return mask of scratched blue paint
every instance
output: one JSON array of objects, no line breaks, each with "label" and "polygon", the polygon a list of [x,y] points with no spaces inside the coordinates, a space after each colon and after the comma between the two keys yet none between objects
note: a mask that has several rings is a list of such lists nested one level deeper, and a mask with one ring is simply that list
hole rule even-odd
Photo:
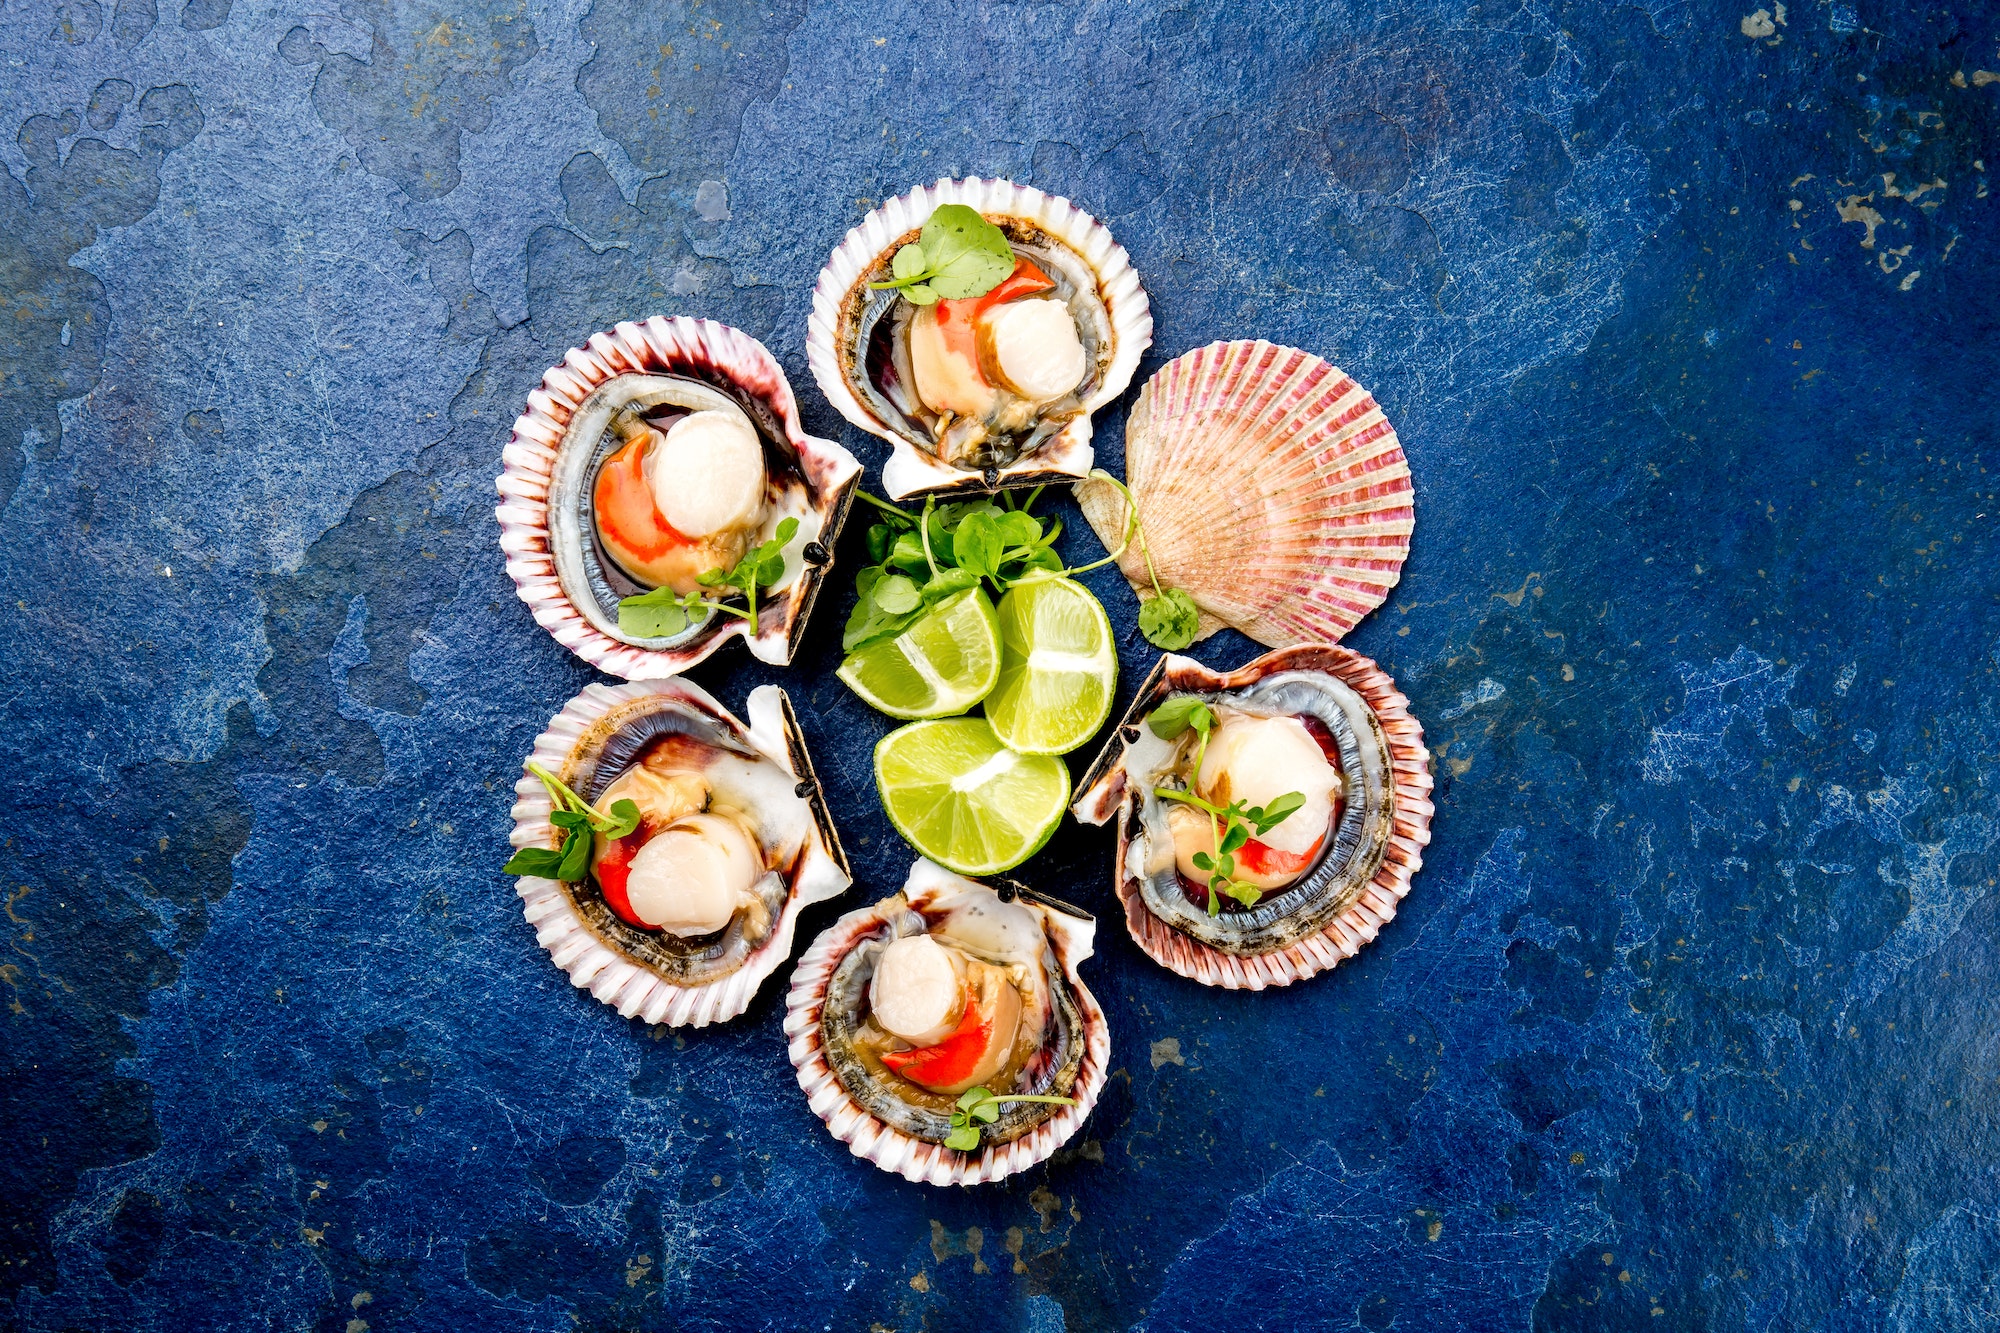
[{"label": "scratched blue paint", "polygon": [[[2000,968],[2000,620],[1992,578],[1999,265],[1988,180],[2000,159],[2000,28],[1990,6],[1490,3],[1221,5],[389,0],[29,0],[2,10],[0,537],[13,590],[0,605],[7,948],[0,962],[0,1300],[18,1329],[1581,1329],[1910,1330],[2000,1327],[2000,1017],[1989,980]],[[1434,844],[1402,916],[1354,963],[1291,991],[1236,997],[1189,986],[1145,962],[1110,914],[1103,834],[1066,828],[1028,873],[1106,914],[1090,981],[1111,1017],[1116,1075],[1082,1136],[1046,1167],[973,1193],[922,1190],[854,1162],[805,1108],[783,1055],[777,985],[727,1030],[678,1034],[621,1022],[547,963],[501,875],[510,776],[535,731],[591,675],[535,627],[502,573],[491,510],[499,443],[541,370],[598,327],[655,311],[723,318],[765,339],[791,372],[810,426],[882,462],[810,389],[801,344],[811,280],[834,242],[872,203],[921,181],[976,171],[1069,193],[1115,228],[1153,297],[1157,362],[1213,338],[1258,335],[1325,353],[1373,389],[1399,427],[1417,479],[1419,526],[1403,584],[1351,640],[1394,672],[1427,723],[1440,785]],[[806,927],[899,884],[910,854],[875,812],[867,755],[885,726],[834,684],[839,598],[785,673],[728,652],[696,675],[729,703],[776,679],[800,702],[862,883]],[[1149,664],[1128,590],[1100,571],[1129,683]],[[1117,461],[1123,408],[1099,418],[1103,457]],[[1199,655],[1234,665],[1252,646],[1224,634]]]}]

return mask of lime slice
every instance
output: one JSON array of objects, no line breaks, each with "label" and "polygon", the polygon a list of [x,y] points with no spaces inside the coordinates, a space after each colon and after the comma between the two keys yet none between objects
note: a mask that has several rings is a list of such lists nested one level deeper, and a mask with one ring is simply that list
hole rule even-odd
[{"label": "lime slice", "polygon": [[1016,866],[1042,847],[1059,823],[1070,798],[1068,767],[1056,757],[1019,755],[1003,746],[982,717],[913,722],[890,733],[875,748],[875,773],[884,809],[897,831],[921,853],[941,865],[968,876],[992,874]]},{"label": "lime slice", "polygon": [[987,699],[986,714],[998,738],[1010,748],[1025,754],[1054,755],[1074,750],[1092,737],[1108,717],[1116,688],[1117,660],[1109,619],[1099,601],[1081,584],[1065,578],[1020,584],[1003,595],[998,610],[1002,654],[997,684]]},{"label": "lime slice", "polygon": [[1000,646],[995,609],[982,590],[974,589],[947,600],[909,626],[901,635],[860,649],[846,658],[836,675],[863,700],[884,714],[903,719],[939,718],[963,713],[989,694],[999,676]]}]

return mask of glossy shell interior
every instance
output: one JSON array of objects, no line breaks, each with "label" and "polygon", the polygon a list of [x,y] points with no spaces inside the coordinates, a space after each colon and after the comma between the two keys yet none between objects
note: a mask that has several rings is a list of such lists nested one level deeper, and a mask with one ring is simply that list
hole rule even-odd
[{"label": "glossy shell interior", "polygon": [[937,900],[988,887],[919,859],[900,893],[845,915],[817,939],[798,962],[788,996],[785,1026],[790,1057],[812,1108],[852,1153],[909,1180],[934,1184],[972,1184],[1001,1179],[1048,1158],[1079,1129],[1104,1088],[1110,1052],[1108,1028],[1102,1010],[1078,975],[1078,965],[1092,954],[1095,922],[1079,910],[1010,885],[1006,890],[1043,920],[1057,1002],[1047,1058],[1033,1073],[1033,1086],[1004,1090],[1045,1092],[1075,1098],[1074,1106],[1012,1104],[986,1132],[976,1153],[944,1148],[949,1116],[899,1099],[868,1072],[845,1045],[867,983],[870,946],[920,927],[912,919]]},{"label": "glossy shell interior", "polygon": [[[502,499],[496,510],[509,574],[539,623],[574,653],[609,673],[631,680],[677,675],[739,635],[761,661],[788,664],[825,577],[861,471],[858,461],[839,444],[805,435],[789,383],[771,353],[749,335],[712,321],[656,317],[597,334],[548,372],[514,426],[497,486]],[[623,577],[600,552],[590,509],[593,480],[615,444],[608,429],[613,413],[632,402],[697,409],[727,399],[749,416],[765,446],[768,484],[763,540],[785,516],[799,518],[800,530],[786,551],[786,575],[768,597],[760,596],[757,626],[740,617],[716,612],[670,639],[638,639],[618,629],[617,602],[641,588]]]},{"label": "glossy shell interior", "polygon": [[[849,868],[786,694],[776,686],[761,686],[748,696],[748,727],[699,687],[679,679],[589,686],[565,706],[535,743],[532,758],[591,801],[658,736],[677,731],[714,746],[740,768],[769,766],[766,784],[782,798],[799,802],[808,818],[797,855],[768,878],[771,928],[759,939],[742,939],[735,923],[718,938],[684,943],[665,933],[640,930],[616,918],[592,880],[576,885],[530,876],[516,882],[526,916],[543,947],[576,985],[626,1016],[674,1026],[703,1026],[741,1015],[759,986],[791,953],[798,914],[806,906],[839,895],[851,882]],[[548,795],[537,778],[525,774],[516,785],[513,846],[556,846]]]},{"label": "glossy shell interior", "polygon": [[[1091,414],[1126,388],[1153,336],[1149,303],[1126,254],[1102,224],[1064,198],[1007,181],[974,178],[941,181],[886,202],[853,227],[819,274],[808,331],[808,360],[819,388],[849,422],[891,443],[893,452],[882,477],[891,498],[983,492],[1081,479],[1093,464]],[[945,463],[927,448],[928,437],[868,376],[869,342],[903,301],[892,293],[869,292],[866,284],[882,277],[895,250],[916,236],[933,211],[942,203],[965,203],[1004,227],[1016,249],[1043,264],[1070,298],[1073,310],[1101,312],[1079,322],[1095,367],[1081,390],[1081,413],[1012,460],[965,468]]]},{"label": "glossy shell interior", "polygon": [[[1179,974],[1208,985],[1254,990],[1305,979],[1352,956],[1392,919],[1418,868],[1430,836],[1432,779],[1421,729],[1393,681],[1368,658],[1331,644],[1310,644],[1268,653],[1235,672],[1219,674],[1186,657],[1163,657],[1086,777],[1072,811],[1080,821],[1097,825],[1116,819],[1118,837],[1114,881],[1131,936],[1149,956]],[[1293,885],[1269,894],[1254,908],[1210,918],[1175,889],[1171,864],[1164,879],[1145,873],[1158,802],[1127,770],[1135,742],[1144,753],[1146,718],[1169,694],[1193,693],[1269,714],[1313,712],[1340,742],[1345,804],[1318,863]],[[1319,705],[1344,697],[1359,705],[1336,718]],[[1314,677],[1339,688],[1314,687]]]},{"label": "glossy shell interior", "polygon": [[[1310,353],[1257,340],[1213,343],[1168,362],[1146,382],[1127,421],[1125,479],[1135,495],[1152,563],[1162,584],[1187,592],[1202,613],[1200,638],[1227,624],[1273,648],[1304,642],[1336,642],[1382,601],[1399,579],[1415,522],[1410,471],[1394,429],[1370,394],[1337,368]],[[1077,488],[1079,503],[1108,551],[1117,548],[1126,520],[1126,500],[1114,487],[1092,481]],[[1141,596],[1151,596],[1152,582],[1136,542],[1120,564]],[[1229,542],[1214,541],[1217,530],[1232,534]]]}]

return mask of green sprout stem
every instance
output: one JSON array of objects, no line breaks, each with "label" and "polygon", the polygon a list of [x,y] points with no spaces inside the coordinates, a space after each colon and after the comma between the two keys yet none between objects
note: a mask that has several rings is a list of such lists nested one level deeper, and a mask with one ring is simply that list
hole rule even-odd
[{"label": "green sprout stem", "polygon": [[618,821],[597,811],[545,767],[531,759],[525,762],[526,770],[541,781],[558,808],[581,814],[595,831],[604,831],[617,825]]},{"label": "green sprout stem", "polygon": [[927,497],[923,515],[918,525],[921,544],[932,580],[938,577],[938,567],[934,557],[929,539],[929,521],[935,509],[935,497]]},{"label": "green sprout stem", "polygon": [[855,494],[858,498],[880,510],[897,516],[914,523],[919,521],[917,516],[887,501],[874,496],[863,489],[857,488]]},{"label": "green sprout stem", "polygon": [[1136,534],[1155,596],[1161,595],[1162,591],[1139,516],[1135,496],[1126,484],[1102,469],[1092,469],[1088,479],[1101,481],[1115,487],[1125,498],[1128,518],[1123,538],[1117,550],[1095,562],[1066,572],[1067,577],[1094,569],[1119,559],[1129,547]]}]

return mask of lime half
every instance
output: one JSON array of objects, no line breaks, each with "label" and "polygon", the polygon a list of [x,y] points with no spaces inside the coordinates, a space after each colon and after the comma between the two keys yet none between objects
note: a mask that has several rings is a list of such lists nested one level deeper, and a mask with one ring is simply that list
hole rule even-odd
[{"label": "lime half", "polygon": [[1069,579],[1053,579],[1016,585],[1000,601],[998,616],[1002,652],[998,680],[987,700],[986,714],[996,735],[1007,747],[1025,754],[1058,755],[1082,746],[1101,728],[1112,706],[1117,676],[1117,660],[1110,622],[1101,604],[1084,586]]},{"label": "lime half", "polygon": [[941,603],[895,638],[870,645],[846,657],[836,675],[867,703],[885,714],[902,719],[937,718],[964,713],[991,691],[998,678],[1001,653],[995,609],[982,590],[973,589]]},{"label": "lime half", "polygon": [[892,732],[876,746],[874,761],[879,793],[887,816],[900,834],[927,858],[964,875],[986,875],[1009,869],[1038,851],[1059,824],[1070,797],[1068,766],[1054,757],[1019,754],[1003,746],[983,718],[952,718],[911,723]]}]

